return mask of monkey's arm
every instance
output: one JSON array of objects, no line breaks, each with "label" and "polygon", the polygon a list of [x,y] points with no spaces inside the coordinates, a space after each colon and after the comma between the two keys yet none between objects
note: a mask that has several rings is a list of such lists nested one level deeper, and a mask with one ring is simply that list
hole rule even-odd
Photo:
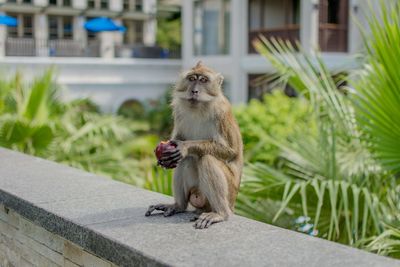
[{"label": "monkey's arm", "polygon": [[234,160],[238,153],[232,148],[225,145],[220,142],[212,140],[191,140],[189,141],[174,141],[178,144],[178,148],[181,152],[183,157],[190,155],[201,157],[205,155],[211,155],[221,160],[228,161]]}]

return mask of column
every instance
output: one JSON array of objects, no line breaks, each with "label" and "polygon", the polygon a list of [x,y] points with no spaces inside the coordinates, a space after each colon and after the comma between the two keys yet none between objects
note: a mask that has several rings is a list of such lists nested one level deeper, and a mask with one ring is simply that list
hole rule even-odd
[{"label": "column", "polygon": [[7,30],[7,26],[5,25],[0,25],[0,58],[4,57],[6,53],[6,46]]},{"label": "column", "polygon": [[247,73],[243,69],[241,65],[241,61],[243,57],[247,52],[246,50],[247,32],[247,19],[248,1],[238,0],[231,0],[231,8],[230,31],[231,40],[230,41],[230,57],[232,61],[231,79],[230,83],[231,87],[230,97],[233,104],[243,103],[247,101]]},{"label": "column", "polygon": [[84,24],[86,20],[85,17],[81,16],[74,16],[73,19],[73,40],[77,42],[78,43],[82,53],[83,55],[87,45],[87,33],[85,29],[84,28]]},{"label": "column", "polygon": [[[123,54],[122,47],[124,36],[126,33],[119,31],[115,31],[114,34],[114,44],[115,50],[114,48],[115,53],[114,56],[117,57],[121,57],[121,54]],[[114,19],[115,22],[121,25],[123,25],[122,20],[120,19]],[[125,27],[128,25],[124,25]]]},{"label": "column", "polygon": [[100,41],[100,57],[105,58],[114,58],[114,33],[116,32],[110,31],[103,31],[105,32],[100,32],[98,33]]},{"label": "column", "polygon": [[33,28],[34,26],[34,36],[35,42],[36,56],[45,57],[49,56],[48,37],[48,18],[46,14],[35,14],[34,17]]},{"label": "column", "polygon": [[186,1],[182,1],[182,37],[183,35],[182,42],[182,57],[183,67],[184,69],[188,68],[192,64],[193,54],[193,1],[191,0],[184,0]]},{"label": "column", "polygon": [[145,45],[150,46],[154,46],[156,42],[157,21],[156,18],[156,1],[154,0],[145,0],[147,1],[143,1],[143,12],[149,15],[149,18],[144,21],[143,30],[143,41]]},{"label": "column", "polygon": [[318,47],[319,41],[318,43],[319,20],[319,12],[318,8],[319,0],[301,0],[301,16],[300,41],[305,51],[310,52],[315,51]]}]

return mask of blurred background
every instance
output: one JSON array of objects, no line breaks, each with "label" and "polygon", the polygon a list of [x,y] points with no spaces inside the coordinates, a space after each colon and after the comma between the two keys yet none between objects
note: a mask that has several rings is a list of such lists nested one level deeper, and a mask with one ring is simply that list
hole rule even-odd
[{"label": "blurred background", "polygon": [[225,76],[223,92],[232,103],[242,134],[245,147],[245,168],[236,211],[239,215],[400,259],[400,81],[397,73],[400,68],[400,5],[398,0],[88,0],[0,0],[0,146],[59,162],[141,187],[171,195],[172,171],[157,167],[153,151],[159,141],[168,139],[172,128],[170,93],[180,71],[192,67],[199,59]]}]

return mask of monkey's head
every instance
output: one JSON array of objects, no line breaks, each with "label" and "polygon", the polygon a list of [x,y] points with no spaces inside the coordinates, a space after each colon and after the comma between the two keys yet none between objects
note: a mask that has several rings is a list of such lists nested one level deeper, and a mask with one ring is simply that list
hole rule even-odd
[{"label": "monkey's head", "polygon": [[174,92],[174,96],[175,100],[184,101],[192,106],[196,106],[200,104],[208,103],[214,100],[222,95],[222,91],[221,87],[223,80],[223,76],[219,73],[218,73],[202,64],[200,60],[193,68],[183,74],[177,84]]}]

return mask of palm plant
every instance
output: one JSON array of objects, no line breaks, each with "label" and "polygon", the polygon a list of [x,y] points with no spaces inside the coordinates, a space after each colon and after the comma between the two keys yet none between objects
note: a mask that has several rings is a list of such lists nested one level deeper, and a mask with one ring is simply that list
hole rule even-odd
[{"label": "palm plant", "polygon": [[30,84],[22,82],[24,77],[17,73],[10,81],[1,80],[0,85],[0,146],[6,147],[66,164],[99,174],[109,176],[122,181],[138,185],[144,185],[145,181],[143,178],[145,171],[143,164],[139,164],[139,159],[132,154],[131,143],[135,141],[138,132],[148,131],[149,127],[146,123],[133,121],[116,116],[108,115],[103,115],[97,112],[95,107],[88,100],[75,101],[68,103],[62,103],[57,100],[57,86],[54,80],[53,70],[48,70],[41,76],[37,78]]},{"label": "palm plant", "polygon": [[359,122],[366,134],[366,138],[370,144],[370,148],[377,160],[387,169],[396,173],[400,172],[400,94],[400,78],[398,72],[400,68],[400,47],[396,44],[400,42],[400,3],[396,1],[390,1],[387,5],[377,17],[370,17],[368,22],[371,34],[363,32],[367,51],[367,57],[364,68],[360,71],[360,75],[358,79],[352,82],[355,89],[354,94],[354,100]]},{"label": "palm plant", "polygon": [[32,154],[36,154],[45,149],[51,142],[54,136],[54,125],[49,117],[57,115],[62,106],[57,100],[56,91],[57,93],[57,87],[53,80],[53,70],[48,70],[44,75],[34,80],[30,86],[26,86],[22,81],[21,75],[17,73],[10,81],[3,81],[1,85],[2,94],[0,107],[3,114],[0,118],[1,122],[0,133],[0,145],[6,147],[17,149],[24,152]]},{"label": "palm plant", "polygon": [[[400,86],[398,76],[395,75],[399,62],[397,57],[389,56],[385,57],[385,64],[379,63],[382,59],[373,55],[392,50],[392,44],[400,41],[399,21],[398,10],[391,12],[391,17],[381,24],[378,18],[371,19],[372,37],[368,46],[368,63],[365,71],[357,80],[357,89],[368,83],[370,87],[360,91],[354,96],[348,97],[343,91],[338,89],[327,68],[318,54],[309,55],[300,48],[300,52],[293,48],[290,43],[262,38],[254,44],[258,50],[275,67],[283,82],[287,82],[299,92],[310,104],[317,126],[316,133],[304,131],[298,133],[287,141],[268,136],[268,141],[280,148],[283,167],[279,168],[259,163],[249,165],[246,169],[238,205],[239,212],[254,217],[259,217],[260,210],[258,204],[267,201],[281,204],[272,218],[264,218],[276,223],[282,214],[289,215],[293,218],[301,216],[310,217],[310,223],[306,230],[310,234],[352,245],[362,245],[367,238],[382,235],[389,225],[399,221],[400,209],[398,202],[399,184],[395,177],[399,160],[398,140],[392,132],[388,131],[388,117],[392,118],[391,123],[395,123],[398,118],[400,103],[398,98]],[[370,68],[379,68],[376,75],[381,77],[373,81],[364,79]],[[385,78],[385,68],[392,74]],[[390,98],[390,102],[384,102],[385,98]]]}]

